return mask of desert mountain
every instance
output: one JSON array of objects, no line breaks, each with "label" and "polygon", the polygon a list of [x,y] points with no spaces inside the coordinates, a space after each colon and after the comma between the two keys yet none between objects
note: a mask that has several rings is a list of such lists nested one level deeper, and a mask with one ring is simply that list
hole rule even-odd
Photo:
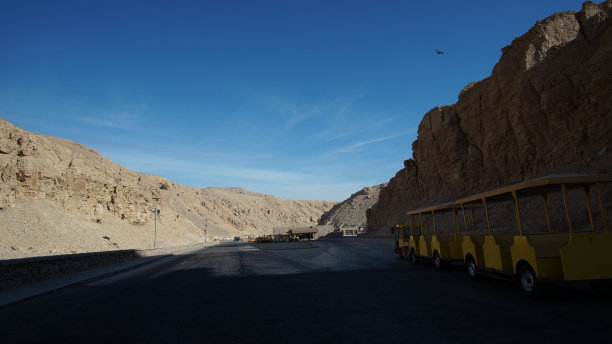
[{"label": "desert mountain", "polygon": [[273,227],[315,226],[319,217],[333,206],[335,202],[287,200],[238,188],[196,188],[174,183],[163,177],[131,171],[107,159],[97,152],[77,143],[58,138],[31,133],[0,118],[0,258],[132,248],[152,247],[154,234],[154,216],[150,209],[155,207],[155,197],[159,197],[158,245],[165,246],[187,244],[204,241],[205,229],[209,241],[216,236],[255,235],[272,232]]},{"label": "desert mountain", "polygon": [[385,184],[381,184],[370,187],[365,187],[361,190],[353,194],[346,200],[335,205],[328,211],[323,214],[319,220],[319,225],[330,225],[337,229],[344,227],[365,227],[366,223],[366,210],[372,207],[378,200],[381,189],[385,186]]},{"label": "desert mountain", "polygon": [[587,1],[580,12],[557,13],[539,22],[524,35],[515,39],[510,45],[502,49],[502,55],[489,78],[469,85],[460,93],[456,104],[434,108],[426,114],[419,126],[417,140],[412,144],[413,158],[404,162],[404,166],[380,193],[380,199],[367,214],[368,231],[385,230],[396,223],[405,221],[404,214],[408,210],[453,200],[502,185],[553,173],[612,173],[612,42],[612,1],[608,0],[598,5]]}]

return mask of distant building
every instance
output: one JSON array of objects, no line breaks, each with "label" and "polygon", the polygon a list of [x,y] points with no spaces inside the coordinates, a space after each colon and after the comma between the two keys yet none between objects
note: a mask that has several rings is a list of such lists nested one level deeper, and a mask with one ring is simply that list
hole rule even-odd
[{"label": "distant building", "polygon": [[313,240],[318,238],[318,231],[315,229],[292,229],[287,232],[289,235],[300,240],[304,240],[305,239],[309,240]]},{"label": "distant building", "polygon": [[357,236],[359,231],[359,228],[357,227],[349,227],[347,228],[342,228],[342,235],[346,237],[347,236]]}]

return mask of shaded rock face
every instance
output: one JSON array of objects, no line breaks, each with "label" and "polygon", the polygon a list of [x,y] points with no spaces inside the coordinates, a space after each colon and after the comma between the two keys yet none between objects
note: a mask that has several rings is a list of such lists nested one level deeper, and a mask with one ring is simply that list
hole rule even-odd
[{"label": "shaded rock face", "polygon": [[324,213],[321,217],[318,222],[319,225],[330,225],[337,229],[344,227],[365,227],[366,223],[366,210],[371,208],[378,200],[381,189],[387,184],[382,184],[369,187],[365,187],[361,190],[353,194],[346,200],[333,206],[330,210]]},{"label": "shaded rock face", "polygon": [[368,231],[387,228],[396,223],[405,221],[404,213],[408,210],[448,201],[503,185],[553,173],[612,173],[612,8],[612,0],[597,5],[587,1],[580,12],[559,13],[539,22],[531,29],[502,50],[502,56],[487,79],[470,84],[460,93],[457,104],[435,108],[426,114],[419,126],[417,140],[412,144],[413,156],[380,193],[379,201],[367,214]]}]

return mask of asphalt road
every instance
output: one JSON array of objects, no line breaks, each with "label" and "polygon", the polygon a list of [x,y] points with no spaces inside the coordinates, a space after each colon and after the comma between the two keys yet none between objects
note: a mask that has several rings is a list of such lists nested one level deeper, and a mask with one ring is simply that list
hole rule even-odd
[{"label": "asphalt road", "polygon": [[596,291],[580,285],[549,288],[548,296],[538,301],[521,296],[511,283],[488,278],[472,281],[460,267],[438,272],[429,264],[417,265],[397,258],[392,252],[392,240],[339,239],[313,242],[315,247],[289,250],[259,249],[249,245],[230,243],[204,249],[106,279],[63,289],[15,304],[0,308],[0,343],[38,342],[137,343],[396,343],[544,343],[609,342],[612,335],[612,294],[610,290]]}]

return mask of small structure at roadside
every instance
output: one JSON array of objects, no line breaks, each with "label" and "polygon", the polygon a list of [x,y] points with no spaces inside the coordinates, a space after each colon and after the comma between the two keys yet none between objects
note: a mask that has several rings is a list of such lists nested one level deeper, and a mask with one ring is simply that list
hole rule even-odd
[{"label": "small structure at roadside", "polygon": [[313,240],[317,238],[318,236],[318,230],[314,229],[292,229],[287,232],[287,234],[291,236],[293,238],[299,240]]},{"label": "small structure at roadside", "polygon": [[357,227],[350,227],[346,228],[342,228],[341,230],[342,232],[342,236],[346,237],[350,237],[351,236],[355,237],[357,236],[359,231]]}]

